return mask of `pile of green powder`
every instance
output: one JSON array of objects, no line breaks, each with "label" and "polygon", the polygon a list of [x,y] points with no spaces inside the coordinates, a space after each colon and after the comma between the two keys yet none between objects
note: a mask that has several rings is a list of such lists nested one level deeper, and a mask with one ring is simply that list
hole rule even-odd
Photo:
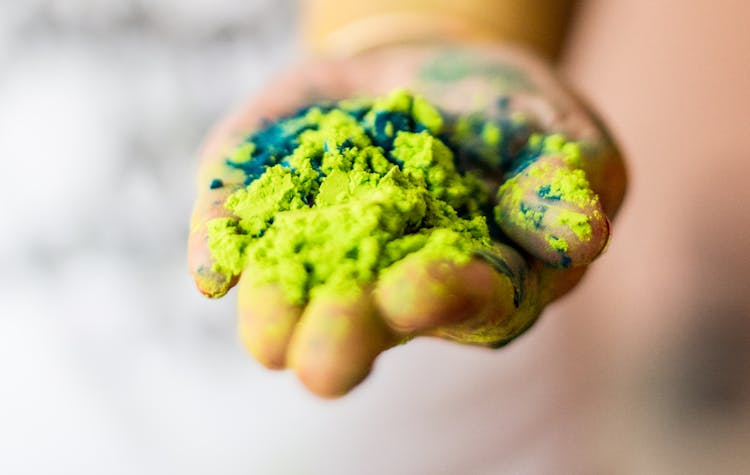
[{"label": "pile of green powder", "polygon": [[[247,269],[246,278],[279,285],[290,302],[303,304],[314,294],[325,291],[344,293],[377,281],[378,275],[405,257],[448,259],[460,264],[492,245],[493,240],[509,241],[497,225],[542,232],[553,256],[546,256],[548,265],[569,266],[568,243],[558,232],[566,226],[579,241],[587,241],[592,234],[589,217],[583,213],[558,209],[557,222],[550,228],[542,225],[546,211],[556,203],[572,203],[579,207],[595,206],[598,201],[580,168],[581,148],[559,135],[542,135],[523,119],[467,115],[445,118],[424,99],[400,89],[382,98],[353,100],[310,106],[293,115],[267,124],[247,138],[225,162],[229,167],[244,172],[244,186],[229,196],[224,206],[235,216],[208,221],[209,247],[215,262],[213,270],[232,278]],[[558,152],[568,163],[534,191],[545,203],[528,203],[516,178],[524,169],[543,174],[532,165],[543,153]],[[494,211],[488,182],[501,184],[498,193],[506,198]],[[228,186],[217,178],[210,188]]]},{"label": "pile of green powder", "polygon": [[[485,216],[490,202],[487,186],[475,174],[458,172],[453,152],[440,137],[443,124],[441,114],[422,98],[400,90],[376,100],[343,101],[332,105],[317,105],[270,124],[249,137],[226,163],[245,172],[245,187],[231,194],[224,205],[236,218],[222,218],[209,221],[209,247],[215,262],[214,270],[232,276],[246,269],[256,283],[278,283],[291,302],[304,303],[311,295],[324,290],[347,292],[377,280],[377,275],[408,255],[449,259],[459,263],[468,261],[476,250],[492,246]],[[216,179],[211,187],[224,185]]]}]

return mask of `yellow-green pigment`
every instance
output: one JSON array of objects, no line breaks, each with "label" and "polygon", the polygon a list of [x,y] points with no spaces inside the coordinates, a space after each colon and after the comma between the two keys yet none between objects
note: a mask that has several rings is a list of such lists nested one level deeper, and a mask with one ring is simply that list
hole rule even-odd
[{"label": "yellow-green pigment", "polygon": [[[242,273],[256,282],[278,284],[290,302],[303,304],[318,292],[351,293],[377,280],[378,275],[408,255],[467,262],[478,250],[491,248],[493,238],[509,241],[500,230],[509,225],[544,233],[543,243],[554,255],[551,265],[570,265],[569,244],[557,228],[567,227],[582,241],[592,235],[587,215],[573,211],[562,212],[550,229],[541,229],[546,208],[562,202],[584,208],[597,202],[580,167],[581,149],[559,136],[542,136],[521,120],[491,122],[473,115],[447,119],[421,97],[399,90],[375,100],[360,99],[311,106],[291,116],[269,124],[249,137],[227,160],[228,167],[244,171],[244,184],[224,204],[234,217],[215,219],[208,223],[209,247],[215,262],[213,270],[231,277]],[[566,163],[545,186],[534,190],[531,207],[527,191],[517,177],[542,154],[559,153]],[[491,173],[505,181],[500,188],[502,210],[496,208],[492,233],[486,219],[493,216],[491,192],[478,174]],[[216,179],[211,188],[232,185]]]},{"label": "yellow-green pigment", "polygon": [[[250,136],[251,144],[240,148],[245,155],[272,148],[272,157],[260,157],[268,164],[256,175],[246,167],[248,185],[228,197],[225,206],[235,217],[209,221],[209,246],[215,262],[214,270],[234,276],[246,269],[252,279],[260,283],[271,282],[280,285],[289,300],[302,304],[313,294],[327,289],[339,293],[356,290],[363,285],[374,281],[378,273],[410,254],[467,262],[475,250],[492,246],[483,209],[489,202],[489,191],[475,175],[459,173],[456,168],[453,153],[437,135],[442,128],[442,117],[429,103],[402,90],[372,102],[342,103],[335,106],[316,106],[274,124],[274,130]],[[246,160],[230,162],[236,166],[256,159],[242,157]]]}]

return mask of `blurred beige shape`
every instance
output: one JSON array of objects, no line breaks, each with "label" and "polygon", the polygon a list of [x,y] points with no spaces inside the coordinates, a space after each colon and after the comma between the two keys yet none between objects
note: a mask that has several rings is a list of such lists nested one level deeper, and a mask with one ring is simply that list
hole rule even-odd
[{"label": "blurred beige shape", "polygon": [[546,56],[553,57],[560,53],[561,39],[574,2],[567,0],[488,1],[484,0],[382,0],[370,2],[342,0],[304,0],[299,3],[303,8],[303,36],[308,46],[315,52],[323,52],[329,55],[348,55],[388,44],[400,44],[413,41],[457,39],[490,40],[498,41],[512,39],[531,47]]},{"label": "blurred beige shape", "polygon": [[[630,193],[614,227],[614,238],[606,255],[595,264],[579,289],[547,311],[535,329],[495,355],[469,349],[437,350],[430,341],[384,355],[382,372],[393,371],[397,359],[412,358],[412,365],[424,365],[424,380],[440,376],[441,369],[465,368],[465,381],[438,382],[427,390],[420,381],[405,381],[400,389],[415,394],[431,392],[422,409],[437,433],[409,446],[415,451],[425,450],[444,461],[445,473],[581,473],[748,473],[750,467],[750,358],[750,213],[744,205],[750,200],[748,139],[750,124],[750,2],[613,1],[581,3],[560,63],[565,77],[604,118],[629,159]],[[306,33],[317,49],[329,49],[323,30],[356,39],[335,54],[357,52],[380,40],[369,33],[406,15],[378,16],[369,24],[345,25],[356,9],[375,9],[390,2],[338,2],[349,6],[309,20]],[[481,2],[432,2],[433,11],[451,12],[456,21],[441,25],[450,37],[461,36],[469,11]],[[485,39],[497,18],[492,18],[470,36]],[[463,443],[455,448],[441,445],[452,431]],[[418,34],[440,30],[438,14]],[[497,37],[525,38],[522,33],[497,29]],[[536,48],[549,52],[555,49],[549,45]]]},{"label": "blurred beige shape", "polygon": [[630,160],[631,184],[628,198],[616,224],[609,253],[597,264],[580,289],[559,307],[570,327],[569,341],[576,356],[573,367],[586,381],[580,392],[594,391],[596,403],[587,408],[585,423],[596,468],[607,473],[747,473],[750,469],[750,309],[750,212],[746,205],[750,199],[750,154],[747,146],[750,128],[750,2],[736,2],[635,1],[586,2],[563,62],[568,78],[599,108]]}]

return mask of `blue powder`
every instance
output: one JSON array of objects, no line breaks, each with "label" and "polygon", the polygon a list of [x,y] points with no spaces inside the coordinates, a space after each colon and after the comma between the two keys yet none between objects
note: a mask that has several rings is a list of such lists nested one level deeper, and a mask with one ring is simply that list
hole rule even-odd
[{"label": "blue powder", "polygon": [[547,184],[540,187],[537,192],[537,195],[541,198],[554,201],[558,201],[561,200],[562,196],[559,192],[557,193],[552,193],[551,189],[551,185]]}]

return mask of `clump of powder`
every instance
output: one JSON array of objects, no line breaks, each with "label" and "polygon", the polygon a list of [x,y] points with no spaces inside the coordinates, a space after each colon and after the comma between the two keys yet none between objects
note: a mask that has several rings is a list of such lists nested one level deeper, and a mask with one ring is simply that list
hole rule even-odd
[{"label": "clump of powder", "polygon": [[492,246],[484,211],[489,204],[489,190],[474,174],[457,171],[452,150],[438,137],[444,122],[440,113],[423,99],[400,90],[374,101],[346,101],[333,105],[314,106],[273,123],[249,137],[227,163],[245,172],[247,186],[229,196],[225,205],[234,217],[209,221],[209,247],[215,262],[215,270],[233,276],[247,268],[255,282],[278,284],[291,302],[304,303],[311,295],[324,289],[343,293],[374,281],[379,273],[408,255],[450,259],[459,263],[468,261],[476,250]]},{"label": "clump of powder", "polygon": [[[500,117],[494,120],[473,114],[447,118],[420,96],[399,90],[375,100],[359,99],[310,106],[289,117],[270,123],[247,138],[226,161],[227,165],[243,172],[245,186],[229,196],[224,205],[234,217],[214,219],[208,223],[209,247],[215,263],[214,271],[233,277],[248,269],[247,277],[258,283],[278,284],[290,302],[302,304],[319,292],[356,292],[405,257],[448,259],[460,264],[492,247],[492,239],[509,241],[500,229],[542,231],[550,265],[569,266],[568,243],[561,230],[583,242],[591,235],[588,215],[565,210],[556,212],[557,220],[549,229],[542,226],[545,213],[562,205],[593,206],[598,202],[580,167],[582,154],[578,144],[558,135],[542,135],[530,122],[517,118]],[[552,153],[562,156],[566,164],[543,185],[529,193],[518,180],[520,173],[545,175],[535,162],[540,156]],[[488,182],[498,183],[501,202],[492,213],[493,201]],[[222,180],[213,180],[211,188],[225,186]]]}]

